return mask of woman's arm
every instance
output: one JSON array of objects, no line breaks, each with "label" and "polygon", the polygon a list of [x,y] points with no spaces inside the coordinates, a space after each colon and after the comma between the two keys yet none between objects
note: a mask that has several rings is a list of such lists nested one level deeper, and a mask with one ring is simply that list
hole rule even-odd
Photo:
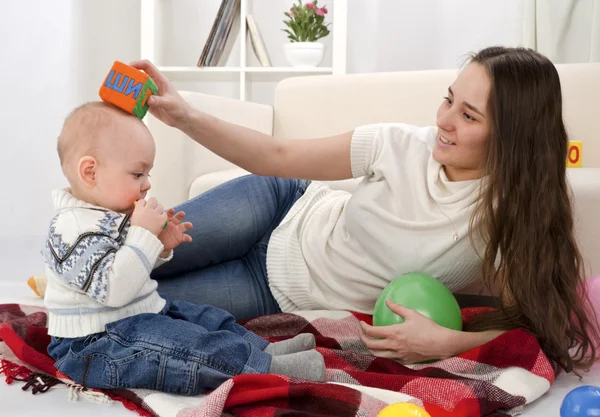
[{"label": "woman's arm", "polygon": [[350,161],[350,144],[353,131],[329,137],[297,140],[279,139],[245,127],[229,123],[192,108],[186,117],[176,126],[197,142],[238,166],[258,175],[308,179],[315,180],[340,180],[352,177]]},{"label": "woman's arm", "polygon": [[352,131],[329,137],[297,140],[277,139],[257,131],[223,121],[191,107],[179,94],[176,89],[164,75],[149,61],[144,60],[131,63],[133,67],[145,71],[158,86],[158,94],[148,98],[149,110],[154,116],[168,125],[178,128],[197,142],[215,153],[246,170],[259,175],[298,178],[317,180],[339,180],[351,178],[350,147]]},{"label": "woman's arm", "polygon": [[505,332],[501,330],[491,330],[479,332],[467,332],[454,330],[450,330],[446,339],[442,346],[444,352],[440,359],[453,357],[485,344],[489,342]]},{"label": "woman's arm", "polygon": [[386,300],[386,304],[390,310],[404,318],[404,322],[399,324],[375,327],[361,322],[361,339],[374,356],[399,360],[404,363],[416,363],[431,360],[450,358],[487,343],[504,332],[502,331],[466,332],[453,330],[440,326],[428,318],[413,310]]}]

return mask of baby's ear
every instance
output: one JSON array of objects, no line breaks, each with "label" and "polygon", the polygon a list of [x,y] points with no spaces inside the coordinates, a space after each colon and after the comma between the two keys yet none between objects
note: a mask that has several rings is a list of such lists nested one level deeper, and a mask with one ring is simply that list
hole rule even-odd
[{"label": "baby's ear", "polygon": [[78,167],[78,176],[81,181],[88,187],[93,188],[96,184],[96,171],[98,166],[97,162],[94,157],[88,156],[84,156],[79,160]]}]

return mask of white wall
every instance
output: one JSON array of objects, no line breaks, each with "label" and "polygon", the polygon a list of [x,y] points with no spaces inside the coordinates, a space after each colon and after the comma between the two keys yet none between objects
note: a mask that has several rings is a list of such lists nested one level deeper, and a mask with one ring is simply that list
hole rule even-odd
[{"label": "white wall", "polygon": [[139,45],[140,41],[140,0],[54,0],[53,2],[67,2],[72,4],[73,14],[75,21],[75,48],[73,52],[73,57],[76,63],[78,82],[74,87],[77,101],[99,100],[98,91],[115,59],[127,63],[140,57]]},{"label": "white wall", "polygon": [[536,8],[538,41],[537,48],[555,62],[600,62],[600,0],[539,0]]},{"label": "white wall", "polygon": [[373,1],[349,0],[348,28],[356,28],[348,34],[348,72],[365,72],[457,68],[466,53],[494,44],[511,45],[526,45],[532,42],[531,27],[525,23],[530,19],[533,20],[533,0],[512,0],[492,1],[470,0],[379,0]]},{"label": "white wall", "polygon": [[34,249],[41,247],[40,237],[47,225],[48,216],[51,212],[50,189],[63,184],[55,153],[55,140],[65,111],[75,104],[75,90],[71,87],[75,78],[76,60],[73,52],[75,47],[75,25],[70,2],[47,2],[43,0],[20,2],[7,1],[0,2],[0,14],[2,21],[0,28],[0,78],[2,82],[2,98],[0,105],[0,125],[2,129],[3,148],[0,154],[0,177],[3,199],[0,211],[2,221],[0,265],[16,265],[14,259],[20,256],[22,268],[10,269],[0,275],[0,280],[17,281],[27,277],[12,273],[19,270],[24,274],[35,274],[38,269],[24,270],[31,259],[36,262]]},{"label": "white wall", "polygon": [[[0,155],[0,178],[2,191],[0,245],[1,283],[6,282],[22,285],[29,275],[41,273],[43,264],[39,254],[48,222],[52,215],[51,190],[65,185],[56,154],[56,140],[65,115],[75,106],[85,101],[97,99],[97,91],[114,59],[137,60],[139,53],[139,2],[114,0],[30,0],[22,1],[0,0],[0,78],[2,85],[0,108],[0,122],[3,146]],[[115,27],[109,29],[110,23],[115,23]]]}]

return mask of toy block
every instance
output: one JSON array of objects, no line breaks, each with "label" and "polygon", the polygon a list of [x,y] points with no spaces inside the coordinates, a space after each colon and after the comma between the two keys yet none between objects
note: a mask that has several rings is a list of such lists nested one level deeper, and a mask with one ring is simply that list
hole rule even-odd
[{"label": "toy block", "polygon": [[145,73],[119,61],[115,61],[104,81],[99,91],[99,95],[103,101],[110,103],[129,113],[133,114],[142,120],[149,108],[147,102],[149,96],[158,92],[158,88],[154,81]]},{"label": "toy block", "polygon": [[567,164],[567,168],[578,168],[582,167],[582,141],[568,141]]}]

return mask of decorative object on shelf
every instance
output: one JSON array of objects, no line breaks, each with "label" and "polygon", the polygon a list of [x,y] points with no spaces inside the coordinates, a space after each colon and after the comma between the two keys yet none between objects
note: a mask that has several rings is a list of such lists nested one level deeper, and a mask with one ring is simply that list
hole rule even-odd
[{"label": "decorative object on shelf", "polygon": [[284,51],[286,58],[291,65],[295,67],[316,67],[322,62],[324,54],[325,45],[317,41],[330,33],[328,27],[330,23],[324,23],[325,16],[328,12],[327,7],[317,7],[318,0],[313,0],[312,3],[307,3],[303,5],[301,0],[298,0],[298,4],[294,4],[290,11],[283,14],[289,19],[283,21],[287,28],[282,30],[288,34],[289,43],[284,45]]},{"label": "decorative object on shelf", "polygon": [[271,67],[272,65],[265,45],[260,31],[252,15],[246,15],[247,30],[251,43],[254,52],[260,64],[264,67]]},{"label": "decorative object on shelf", "polygon": [[[277,82],[287,77],[323,74],[345,74],[347,64],[348,0],[320,0],[313,10],[322,9],[315,16],[324,15],[324,22],[331,22],[329,27],[330,37],[310,43],[312,47],[323,41],[325,45],[325,60],[317,66],[291,66],[283,56],[281,62],[276,62],[273,48],[278,47],[283,55],[283,47],[289,34],[281,32],[281,36],[267,36],[267,32],[277,32],[286,27],[281,21],[287,20],[282,14],[294,5],[299,5],[298,0],[283,2],[284,6],[275,10],[281,19],[262,18],[264,13],[271,12],[272,8],[263,9],[262,0],[223,0],[172,1],[142,0],[140,4],[140,27],[141,31],[139,56],[153,62],[170,80],[188,82],[191,90],[270,105]],[[252,14],[255,24],[260,30],[271,66],[265,66],[267,54],[260,52],[259,42],[252,45],[252,20],[246,18]],[[227,14],[232,25],[226,43],[234,47],[226,54],[227,48],[223,47],[222,57],[216,62],[218,38],[223,42],[227,27]],[[185,48],[173,48],[174,42],[195,42],[197,51],[190,62]],[[302,4],[314,0],[302,0]],[[178,34],[185,34],[181,39]]]},{"label": "decorative object on shelf", "polygon": [[239,30],[240,8],[240,0],[222,0],[221,4],[207,40],[197,64],[198,67],[211,66],[224,66],[230,54]]}]

